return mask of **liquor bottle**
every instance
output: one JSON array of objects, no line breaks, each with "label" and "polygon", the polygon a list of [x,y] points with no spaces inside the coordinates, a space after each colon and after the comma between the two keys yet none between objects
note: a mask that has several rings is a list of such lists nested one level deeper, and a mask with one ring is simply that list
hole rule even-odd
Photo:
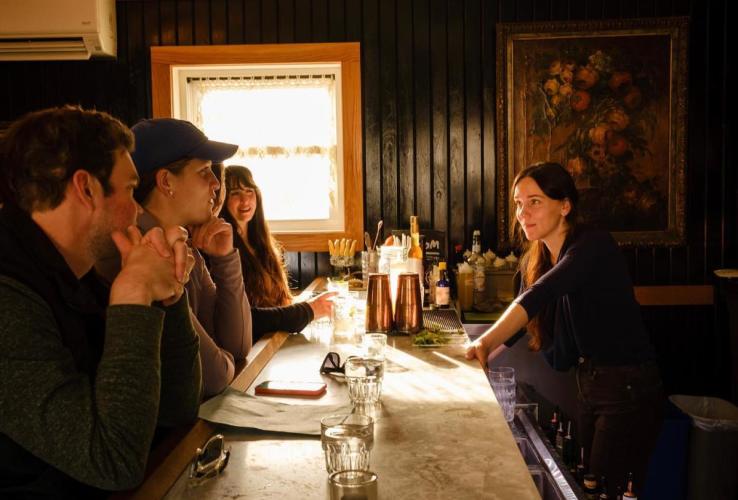
[{"label": "liquor bottle", "polygon": [[558,418],[558,411],[555,410],[549,423],[547,430],[547,437],[552,446],[555,446],[557,429],[559,421]]},{"label": "liquor bottle", "polygon": [[585,497],[589,500],[597,500],[598,495],[597,480],[595,474],[586,474],[584,477],[584,489]]},{"label": "liquor bottle", "polygon": [[419,237],[420,239],[418,219],[417,216],[410,216],[410,226],[411,246],[408,253],[408,258],[414,258],[422,260],[423,256],[423,252],[420,244]]},{"label": "liquor bottle", "polygon": [[481,255],[481,231],[477,229],[473,231],[472,242],[472,254]]},{"label": "liquor bottle", "polygon": [[634,492],[633,479],[633,473],[629,472],[627,476],[626,485],[626,490],[622,496],[623,500],[637,500],[638,498],[637,494]]},{"label": "liquor bottle", "polygon": [[563,423],[564,422],[560,421],[555,440],[555,446],[557,451],[562,458],[563,456],[563,452],[564,432]]},{"label": "liquor bottle", "polygon": [[602,475],[600,482],[600,492],[598,498],[598,500],[610,500],[610,496],[608,494],[607,488],[606,477]]},{"label": "liquor bottle", "polygon": [[580,446],[580,456],[578,464],[576,466],[576,479],[578,484],[583,484],[584,477],[585,473],[584,452],[584,448]]},{"label": "liquor bottle", "polygon": [[572,422],[570,419],[567,425],[567,431],[564,437],[563,446],[563,455],[564,463],[568,466],[574,465],[576,462],[573,439],[571,433],[571,426]]},{"label": "liquor bottle", "polygon": [[479,310],[485,310],[484,305],[486,300],[485,287],[486,276],[485,272],[486,262],[481,252],[481,233],[478,229],[473,231],[472,253],[469,257],[467,262],[472,266],[473,272],[473,280],[474,284],[473,299],[474,306]]},{"label": "liquor bottle", "polygon": [[411,243],[406,264],[406,270],[409,272],[413,272],[418,274],[420,278],[420,288],[421,302],[423,299],[425,290],[424,281],[425,274],[423,268],[423,251],[420,245],[420,240],[419,225],[417,216],[410,216],[410,229]]},{"label": "liquor bottle", "polygon": [[446,262],[441,261],[438,265],[439,273],[440,275],[438,280],[435,285],[435,303],[437,308],[444,309],[449,308],[450,300],[450,282],[449,284],[446,268]]},{"label": "liquor bottle", "polygon": [[451,284],[451,291],[453,296],[458,297],[458,286],[456,274],[458,270],[458,265],[464,262],[463,251],[463,244],[456,244],[454,247],[454,252],[452,260],[449,263],[447,271],[449,276],[449,280]]}]

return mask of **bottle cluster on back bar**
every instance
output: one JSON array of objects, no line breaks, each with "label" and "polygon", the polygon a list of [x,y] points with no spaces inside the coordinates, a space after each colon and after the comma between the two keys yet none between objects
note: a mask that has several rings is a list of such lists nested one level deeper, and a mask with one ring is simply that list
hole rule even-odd
[{"label": "bottle cluster on back bar", "polygon": [[610,479],[609,484],[605,475],[599,477],[590,470],[587,462],[586,451],[582,443],[577,444],[573,426],[573,421],[564,416],[557,406],[552,413],[550,420],[545,420],[542,414],[541,424],[547,438],[551,445],[559,455],[567,469],[583,489],[587,499],[600,500],[638,500],[632,472],[628,473],[627,478],[623,484],[623,478]]}]

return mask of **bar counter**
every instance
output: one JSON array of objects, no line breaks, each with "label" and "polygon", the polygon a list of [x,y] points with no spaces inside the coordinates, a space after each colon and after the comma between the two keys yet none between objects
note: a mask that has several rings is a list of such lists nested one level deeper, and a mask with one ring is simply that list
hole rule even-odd
[{"label": "bar counter", "polygon": [[[419,498],[483,498],[516,499],[539,498],[536,488],[483,372],[476,362],[465,361],[463,345],[436,348],[412,347],[408,337],[389,337],[381,408],[375,411],[375,439],[371,459],[371,469],[378,474],[379,497],[384,499]],[[216,425],[217,431],[224,434],[231,449],[230,463],[221,477],[194,488],[187,487],[186,471],[182,473],[166,498],[248,498],[271,499],[300,498],[326,499],[327,475],[319,436],[292,435]],[[342,378],[318,374],[322,359],[329,350],[338,351],[343,361],[352,351],[352,346],[344,344],[326,345],[307,340],[304,335],[263,339],[261,343],[279,342],[281,346],[247,390],[253,395],[253,387],[264,380],[326,381],[329,389],[324,396],[314,400],[299,398],[273,398],[280,402],[295,404],[348,404],[348,392]]]}]

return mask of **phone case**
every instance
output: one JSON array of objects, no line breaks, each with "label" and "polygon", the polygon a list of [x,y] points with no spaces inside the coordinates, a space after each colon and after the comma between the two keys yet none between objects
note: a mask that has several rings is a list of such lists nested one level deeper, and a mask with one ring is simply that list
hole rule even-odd
[{"label": "phone case", "polygon": [[325,383],[319,382],[301,382],[279,381],[265,381],[255,387],[255,393],[258,395],[287,395],[316,397],[325,393],[327,388]]}]

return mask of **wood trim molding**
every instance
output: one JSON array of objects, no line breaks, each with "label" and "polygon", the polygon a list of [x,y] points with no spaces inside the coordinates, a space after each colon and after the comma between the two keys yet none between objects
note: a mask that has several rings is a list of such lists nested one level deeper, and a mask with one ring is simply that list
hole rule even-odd
[{"label": "wood trim molding", "polygon": [[360,44],[356,42],[338,43],[183,46],[165,46],[151,47],[152,101],[153,114],[155,118],[172,116],[172,66],[219,64],[341,62],[343,143],[344,202],[345,231],[341,232],[304,233],[298,234],[274,233],[275,238],[280,241],[286,251],[328,251],[327,241],[343,238],[350,238],[362,242],[364,229],[363,182]]},{"label": "wood trim molding", "polygon": [[711,285],[676,285],[674,286],[638,286],[634,287],[635,297],[641,306],[708,306],[714,304],[714,287]]}]

